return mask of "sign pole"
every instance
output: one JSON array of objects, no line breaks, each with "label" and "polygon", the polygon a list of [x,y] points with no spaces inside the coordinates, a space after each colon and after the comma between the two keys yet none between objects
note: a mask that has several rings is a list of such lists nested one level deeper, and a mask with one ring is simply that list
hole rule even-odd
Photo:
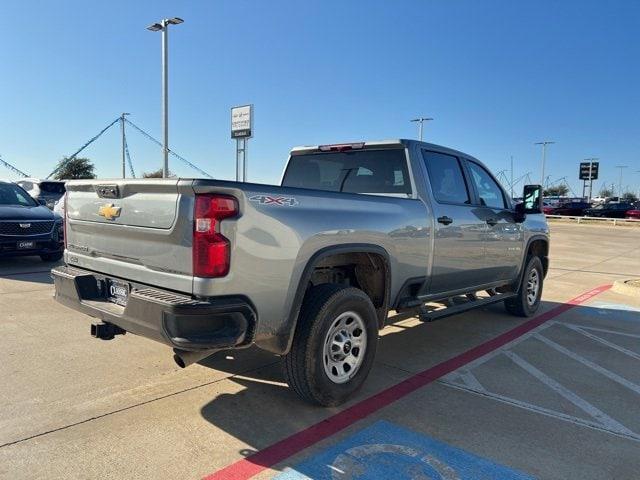
[{"label": "sign pole", "polygon": [[243,142],[243,167],[242,180],[243,182],[247,182],[247,173],[248,163],[247,154],[248,144],[248,140],[246,137]]},{"label": "sign pole", "polygon": [[590,204],[591,202],[592,191],[593,181],[593,159],[590,159],[589,172],[589,184],[590,182],[589,191],[589,196],[588,200]]},{"label": "sign pole", "polygon": [[236,139],[236,181],[247,182],[248,161],[247,157],[248,141],[252,136],[253,132],[253,105],[244,105],[231,108],[231,135],[232,139]]},{"label": "sign pole", "polygon": [[579,178],[581,180],[583,180],[583,198],[585,198],[585,192],[587,180],[589,183],[589,192],[588,201],[591,202],[593,186],[593,181],[598,179],[599,163],[598,158],[590,158],[584,160],[586,161],[580,163]]},{"label": "sign pole", "polygon": [[236,140],[236,182],[240,182],[240,170],[239,166],[240,162],[240,140],[238,137]]}]

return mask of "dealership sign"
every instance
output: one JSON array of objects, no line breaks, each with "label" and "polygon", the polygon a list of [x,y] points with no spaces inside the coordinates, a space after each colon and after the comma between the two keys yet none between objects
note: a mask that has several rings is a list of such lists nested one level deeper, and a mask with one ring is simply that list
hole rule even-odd
[{"label": "dealership sign", "polygon": [[594,180],[598,179],[599,162],[580,162],[579,180]]},{"label": "dealership sign", "polygon": [[240,138],[252,138],[253,116],[253,105],[245,105],[231,108],[231,138],[239,139]]}]

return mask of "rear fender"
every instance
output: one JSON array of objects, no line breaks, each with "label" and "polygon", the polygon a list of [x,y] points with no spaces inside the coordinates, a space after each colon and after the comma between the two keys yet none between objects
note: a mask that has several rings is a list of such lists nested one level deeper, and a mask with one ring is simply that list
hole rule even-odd
[{"label": "rear fender", "polygon": [[274,353],[285,354],[290,350],[303,300],[314,270],[321,260],[329,256],[340,254],[359,253],[371,253],[380,255],[384,259],[385,273],[385,290],[384,309],[385,313],[389,302],[389,296],[391,281],[391,276],[389,256],[388,252],[383,248],[377,245],[369,244],[343,244],[345,245],[330,246],[317,251],[308,261],[300,278],[293,301],[292,305],[281,329],[282,334],[272,338],[275,344],[269,342],[269,345],[262,345],[258,342],[258,346],[274,352]]}]

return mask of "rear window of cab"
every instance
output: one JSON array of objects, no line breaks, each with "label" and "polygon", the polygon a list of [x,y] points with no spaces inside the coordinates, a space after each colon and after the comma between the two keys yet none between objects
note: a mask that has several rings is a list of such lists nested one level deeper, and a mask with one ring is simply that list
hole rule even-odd
[{"label": "rear window of cab", "polygon": [[405,153],[404,149],[387,149],[375,150],[366,149],[340,152],[323,152],[295,155],[291,155],[281,186],[340,192],[370,194],[395,194],[410,196],[412,191]]}]

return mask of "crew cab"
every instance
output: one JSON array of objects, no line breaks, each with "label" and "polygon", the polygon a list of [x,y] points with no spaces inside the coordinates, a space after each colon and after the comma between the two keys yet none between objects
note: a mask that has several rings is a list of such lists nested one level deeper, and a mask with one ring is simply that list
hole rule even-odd
[{"label": "crew cab", "polygon": [[63,254],[63,219],[44,206],[44,202],[38,202],[32,198],[19,186],[11,182],[0,181],[0,257],[27,256],[39,256],[44,262],[59,261]]},{"label": "crew cab", "polygon": [[362,385],[373,363],[380,330],[390,317],[417,315],[426,322],[500,301],[517,316],[531,316],[537,311],[548,266],[549,230],[541,208],[541,186],[525,186],[523,203],[514,205],[502,186],[479,160],[455,150],[410,139],[301,147],[292,149],[280,186],[199,179],[80,180],[67,182],[65,266],[54,269],[55,297],[61,303],[98,319],[91,327],[93,336],[107,340],[127,331],[173,346],[175,362],[184,367],[217,351],[255,346],[282,356],[285,380],[305,401],[328,406],[341,404]]}]

